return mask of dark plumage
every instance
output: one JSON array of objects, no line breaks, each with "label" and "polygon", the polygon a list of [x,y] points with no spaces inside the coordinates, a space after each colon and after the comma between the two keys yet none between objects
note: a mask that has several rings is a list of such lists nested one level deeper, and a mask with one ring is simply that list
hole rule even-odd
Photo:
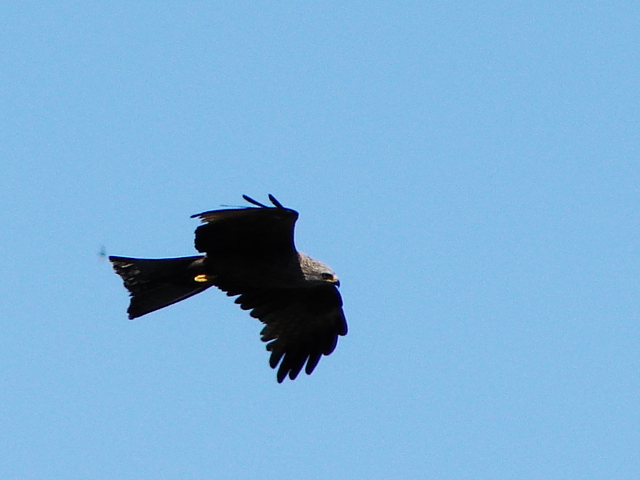
[{"label": "dark plumage", "polygon": [[260,336],[271,353],[270,364],[273,369],[279,365],[277,375],[278,383],[288,376],[293,381],[304,367],[307,375],[313,371],[322,355],[329,355],[336,347],[338,336],[346,335],[347,327],[338,290],[339,280],[330,267],[296,250],[294,242],[294,226],[299,213],[284,206],[269,194],[273,207],[262,204],[248,197],[243,196],[253,207],[216,210],[193,215],[204,222],[195,231],[195,248],[205,255],[167,259],[139,259],[109,256],[116,272],[122,277],[131,297],[128,315],[133,319],[180,301],[214,286],[226,292],[227,296],[237,296],[235,303],[265,324]]}]

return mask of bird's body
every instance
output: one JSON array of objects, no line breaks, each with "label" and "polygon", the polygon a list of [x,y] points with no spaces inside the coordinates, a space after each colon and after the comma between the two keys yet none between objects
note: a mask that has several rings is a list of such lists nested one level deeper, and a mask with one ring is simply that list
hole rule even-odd
[{"label": "bird's body", "polygon": [[337,288],[340,281],[330,267],[296,250],[293,235],[298,213],[281,205],[271,194],[270,199],[274,206],[270,207],[244,196],[254,207],[217,210],[194,215],[204,223],[196,229],[195,248],[205,255],[166,259],[139,259],[124,257],[109,257],[131,295],[131,302],[128,310],[129,318],[133,319],[180,301],[214,286],[226,292],[228,296],[238,296],[235,302],[265,324],[261,340],[268,342],[267,349],[271,352],[270,365],[274,368],[279,364],[277,379],[281,383],[287,375],[294,380],[302,368],[310,375],[322,355],[329,355],[335,348],[338,336],[346,335],[347,327],[342,308],[342,300]]}]

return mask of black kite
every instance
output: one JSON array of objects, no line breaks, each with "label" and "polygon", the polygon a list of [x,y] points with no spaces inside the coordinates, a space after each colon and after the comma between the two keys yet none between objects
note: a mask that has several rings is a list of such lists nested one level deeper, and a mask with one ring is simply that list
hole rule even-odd
[{"label": "black kite", "polygon": [[347,335],[347,326],[338,289],[339,280],[330,267],[296,250],[294,243],[294,226],[299,214],[295,211],[284,207],[272,195],[268,196],[274,207],[266,206],[244,195],[244,199],[255,206],[211,211],[191,216],[201,219],[203,223],[195,231],[195,248],[205,255],[167,259],[140,259],[109,256],[115,270],[123,279],[131,297],[128,313],[131,320],[185,299],[215,285],[229,296],[237,296],[235,302],[265,324],[260,336],[271,353],[270,366],[275,369],[279,364],[277,375],[278,383],[288,377],[294,380],[304,366],[307,374],[311,374],[322,356],[331,354],[336,347],[338,336]]}]

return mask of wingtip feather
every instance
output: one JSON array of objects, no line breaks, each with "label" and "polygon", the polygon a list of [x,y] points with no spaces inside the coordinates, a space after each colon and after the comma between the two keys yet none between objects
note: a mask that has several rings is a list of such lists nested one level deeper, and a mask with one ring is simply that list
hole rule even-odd
[{"label": "wingtip feather", "polygon": [[282,209],[286,209],[285,208],[272,194],[269,194],[268,197],[271,202],[278,208]]},{"label": "wingtip feather", "polygon": [[270,208],[265,205],[250,197],[244,194],[242,196],[244,200],[254,205],[264,208]]}]

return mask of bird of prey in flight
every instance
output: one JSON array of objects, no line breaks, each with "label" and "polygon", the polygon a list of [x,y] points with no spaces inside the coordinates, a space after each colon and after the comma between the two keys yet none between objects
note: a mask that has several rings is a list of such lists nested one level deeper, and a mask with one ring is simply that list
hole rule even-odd
[{"label": "bird of prey in flight", "polygon": [[260,336],[271,353],[269,362],[272,369],[278,367],[277,380],[281,383],[287,376],[293,381],[304,367],[307,374],[311,374],[322,356],[331,354],[335,349],[338,337],[347,335],[347,325],[343,311],[338,278],[330,267],[296,250],[294,242],[294,226],[299,213],[285,207],[270,194],[269,198],[273,206],[267,206],[247,196],[242,196],[252,206],[209,211],[191,216],[204,222],[195,230],[195,249],[205,255],[163,259],[141,259],[113,256],[109,257],[117,274],[121,276],[131,296],[128,311],[129,318],[133,319],[183,300],[214,286],[225,292],[229,296],[237,296],[235,303],[265,324]]}]

